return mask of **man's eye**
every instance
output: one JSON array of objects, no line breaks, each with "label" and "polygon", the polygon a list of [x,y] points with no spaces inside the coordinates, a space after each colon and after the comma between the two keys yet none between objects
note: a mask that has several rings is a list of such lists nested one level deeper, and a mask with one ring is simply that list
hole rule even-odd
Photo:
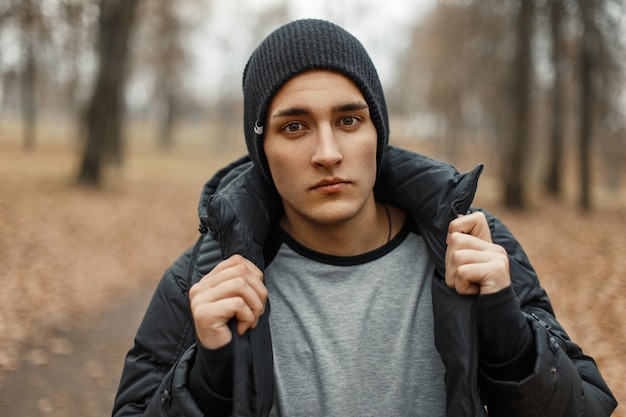
[{"label": "man's eye", "polygon": [[291,123],[289,123],[284,126],[283,126],[282,130],[288,133],[293,133],[298,132],[303,129],[303,125],[302,127],[301,123],[293,122]]},{"label": "man's eye", "polygon": [[340,120],[339,124],[345,126],[354,126],[358,124],[359,123],[359,119],[357,117],[353,116],[346,116],[348,117],[344,117]]}]

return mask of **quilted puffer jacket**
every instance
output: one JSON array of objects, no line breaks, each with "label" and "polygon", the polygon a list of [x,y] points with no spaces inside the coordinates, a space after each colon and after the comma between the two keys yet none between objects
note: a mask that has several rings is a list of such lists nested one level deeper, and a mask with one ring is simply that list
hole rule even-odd
[{"label": "quilted puffer jacket", "polygon": [[[617,404],[593,360],[572,342],[556,319],[549,299],[519,243],[498,219],[485,211],[494,243],[504,246],[508,254],[513,288],[534,334],[536,357],[533,373],[521,381],[500,381],[489,378],[479,367],[480,353],[476,321],[476,297],[459,295],[444,284],[445,242],[448,224],[459,214],[474,210],[471,205],[482,168],[481,164],[469,173],[461,174],[451,166],[396,147],[389,147],[375,189],[376,199],[403,208],[418,225],[436,265],[432,286],[436,346],[446,369],[447,416],[556,417],[608,417]],[[182,255],[166,273],[160,282],[136,336],[134,347],[128,353],[114,407],[113,416],[179,416],[198,417],[203,415],[187,388],[188,375],[195,357],[195,337],[188,296],[189,288],[223,259],[239,252],[263,270],[265,266],[264,242],[283,211],[278,195],[260,176],[247,156],[218,172],[205,186],[199,206],[202,233],[197,244]],[[268,414],[274,400],[271,338],[269,322],[270,307],[269,302],[256,328],[241,336],[233,332],[234,375],[232,401],[207,391],[206,396],[215,406],[215,415],[264,416]]]}]

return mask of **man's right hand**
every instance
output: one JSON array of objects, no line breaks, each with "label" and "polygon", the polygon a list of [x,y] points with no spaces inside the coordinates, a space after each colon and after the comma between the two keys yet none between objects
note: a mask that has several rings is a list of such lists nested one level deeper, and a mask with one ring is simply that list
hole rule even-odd
[{"label": "man's right hand", "polygon": [[231,341],[232,335],[228,323],[232,318],[237,319],[237,333],[242,336],[246,331],[256,326],[263,312],[267,298],[267,290],[263,282],[263,273],[250,261],[240,255],[234,255],[220,263],[197,283],[192,286],[189,292],[192,313],[199,342],[207,349],[218,349]]}]

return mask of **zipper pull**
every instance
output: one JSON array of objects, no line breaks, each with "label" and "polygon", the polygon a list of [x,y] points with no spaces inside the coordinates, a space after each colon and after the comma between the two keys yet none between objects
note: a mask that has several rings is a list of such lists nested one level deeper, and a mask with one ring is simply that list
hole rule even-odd
[{"label": "zipper pull", "polygon": [[542,325],[546,330],[549,330],[553,327],[538,317],[535,313],[531,313],[530,315]]}]

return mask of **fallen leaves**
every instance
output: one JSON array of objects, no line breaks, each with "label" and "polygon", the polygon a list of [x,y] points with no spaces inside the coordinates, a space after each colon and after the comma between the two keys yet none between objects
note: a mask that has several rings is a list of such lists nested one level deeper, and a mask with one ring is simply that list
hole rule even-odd
[{"label": "fallen leaves", "polygon": [[[26,154],[17,143],[1,142],[0,147],[0,286],[0,372],[17,368],[23,359],[35,365],[43,365],[54,355],[71,355],[73,347],[66,338],[55,336],[55,329],[67,331],[75,324],[98,316],[118,300],[142,287],[155,285],[164,271],[197,237],[197,201],[203,183],[217,169],[235,156],[192,152],[162,154],[153,150],[129,155],[123,172],[109,172],[109,180],[100,191],[79,187],[72,182],[78,157],[73,146],[63,142],[41,143],[34,153]],[[487,208],[503,220],[522,243],[550,296],[559,319],[574,340],[596,360],[609,385],[622,403],[626,402],[626,304],[626,235],[624,231],[626,212],[623,208],[601,208],[586,214],[553,202],[537,200],[527,212],[510,212],[489,202]],[[84,365],[84,372],[99,379],[108,365],[95,358]],[[38,405],[42,413],[51,408],[49,400],[40,399]]]}]

